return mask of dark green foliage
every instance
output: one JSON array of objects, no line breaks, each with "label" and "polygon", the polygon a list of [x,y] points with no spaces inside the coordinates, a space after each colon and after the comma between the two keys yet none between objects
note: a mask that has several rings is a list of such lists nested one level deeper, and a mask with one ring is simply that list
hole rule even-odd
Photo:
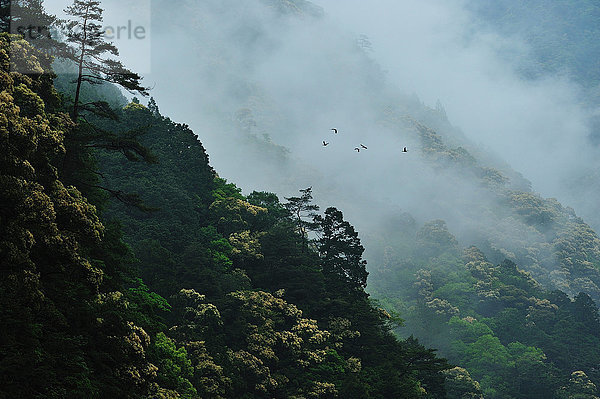
[{"label": "dark green foliage", "polygon": [[366,261],[362,260],[364,249],[360,242],[358,234],[350,224],[344,220],[342,212],[330,206],[325,212],[325,216],[316,218],[323,236],[318,240],[318,250],[321,257],[323,272],[332,289],[335,287],[339,290],[361,291],[366,287],[367,281]]},{"label": "dark green foliage", "polygon": [[576,322],[581,324],[582,328],[586,331],[599,337],[600,337],[600,319],[597,305],[590,296],[583,292],[575,296],[572,307]]},{"label": "dark green foliage", "polygon": [[[395,320],[364,293],[367,277],[359,235],[335,207],[317,218],[310,188],[282,205],[275,194],[255,192],[246,198],[236,186],[215,175],[202,144],[189,128],[162,117],[154,101],[148,109],[135,100],[121,109],[112,109],[90,89],[89,107],[79,108],[81,119],[75,125],[61,108],[48,75],[30,77],[8,72],[9,60],[2,58],[0,138],[0,205],[0,306],[3,340],[0,346],[0,396],[52,398],[108,397],[209,398],[336,397],[395,398],[443,397],[446,362],[414,339],[398,340],[389,331]],[[18,41],[29,58],[35,51],[24,42]],[[9,41],[2,37],[2,53],[7,59]],[[309,231],[323,233],[318,241],[309,240]],[[138,198],[156,211],[142,212]]]},{"label": "dark green foliage", "polygon": [[289,215],[289,211],[284,205],[280,203],[277,194],[265,192],[253,192],[247,196],[247,201],[251,204],[265,208],[267,212],[261,214],[259,220],[257,220],[257,228],[262,229],[266,229],[274,225],[279,221],[283,220]]},{"label": "dark green foliage", "polygon": [[[364,250],[353,227],[333,207],[318,221],[307,220],[319,208],[311,203],[310,190],[303,190],[303,197],[291,198],[287,209],[274,194],[254,192],[245,198],[236,186],[216,176],[208,164],[208,158],[197,139],[186,126],[177,125],[135,102],[124,108],[118,121],[103,121],[103,128],[144,122],[152,127],[139,140],[157,155],[158,163],[154,165],[125,163],[112,152],[99,153],[104,178],[126,189],[139,192],[142,199],[160,209],[149,216],[113,203],[105,215],[123,221],[127,239],[136,252],[143,278],[150,288],[165,296],[170,296],[184,287],[191,289],[175,297],[173,315],[168,317],[175,327],[172,336],[177,348],[184,347],[198,371],[187,379],[198,392],[205,392],[206,397],[240,397],[244,391],[249,397],[278,396],[314,392],[324,397],[335,392],[364,391],[366,397],[394,396],[412,398],[422,394],[419,383],[434,392],[443,379],[439,371],[448,366],[420,345],[399,343],[390,333],[387,314],[372,306],[363,290],[367,275],[362,255]],[[294,327],[286,322],[271,332],[271,322],[279,323],[277,312],[268,316],[264,332],[258,324],[261,339],[245,326],[256,322],[240,318],[244,312],[239,306],[249,300],[257,306],[296,306],[317,322],[324,334],[338,337],[326,356],[316,355],[317,363],[304,369],[293,359],[306,351],[312,351],[307,340],[292,352],[276,343]],[[307,238],[309,229],[317,230],[326,226],[328,243],[320,255]],[[423,371],[414,372],[408,356],[413,352],[422,354]],[[340,274],[336,277],[328,272],[325,259],[335,264]],[[260,289],[263,293],[256,297],[249,294],[248,288]],[[167,389],[178,389],[172,381]],[[394,389],[389,387],[388,381],[395,381]],[[121,173],[126,166],[128,175]]]},{"label": "dark green foliage", "polygon": [[[598,308],[589,295],[582,293],[571,299],[561,291],[546,291],[527,273],[510,260],[505,260],[497,265],[491,264],[477,248],[472,247],[464,251],[462,260],[458,262],[455,242],[446,230],[444,234],[436,235],[419,233],[414,239],[424,243],[424,237],[438,237],[430,240],[435,245],[436,251],[424,250],[422,254],[428,257],[427,268],[418,270],[411,279],[414,283],[414,291],[405,293],[401,299],[381,301],[394,309],[404,309],[405,329],[425,338],[428,344],[436,347],[455,364],[466,369],[469,375],[480,384],[481,390],[469,393],[470,397],[503,398],[548,398],[565,393],[571,370],[581,370],[592,383],[598,382],[593,359],[600,357],[598,331]],[[449,392],[466,389],[448,381]]]},{"label": "dark green foliage", "polygon": [[103,121],[119,122],[121,115],[105,101],[93,101],[87,104],[82,104],[79,111],[83,116],[79,124],[75,125],[70,133],[65,139],[66,154],[62,163],[62,177],[65,182],[78,186],[86,196],[90,198],[94,203],[101,207],[105,204],[104,198],[111,196],[126,205],[147,212],[155,211],[157,208],[145,204],[137,193],[124,191],[118,187],[112,187],[103,182],[103,174],[98,171],[97,161],[93,153],[95,148],[121,154],[127,160],[131,162],[143,161],[151,164],[157,162],[156,156],[145,146],[140,143],[139,137],[146,133],[149,127],[138,124],[122,131],[114,130],[106,130],[101,127]]},{"label": "dark green foliage", "polygon": [[[46,74],[30,77],[8,72],[8,37],[3,34],[0,38],[2,95],[0,181],[0,229],[0,308],[2,313],[1,376],[2,396],[14,397],[66,398],[97,397],[100,393],[117,397],[135,397],[145,394],[154,368],[143,356],[150,339],[145,331],[127,319],[126,304],[119,290],[127,273],[129,251],[119,241],[117,233],[101,224],[94,206],[87,201],[75,187],[67,186],[59,179],[61,160],[65,153],[64,138],[73,127],[67,116],[53,112],[43,105],[54,103],[56,95]],[[35,52],[24,42],[12,37],[12,43],[18,43],[31,58]],[[32,110],[30,98],[43,100]]]},{"label": "dark green foliage", "polygon": [[[58,21],[56,17],[47,13],[44,8],[42,0],[0,0],[0,32],[9,33],[19,36],[19,39],[26,41],[38,50],[42,50],[46,54],[55,54],[57,50],[61,51],[65,49],[65,45],[57,40],[52,31]],[[27,65],[23,65],[15,71],[26,74],[38,74],[42,72],[32,64]],[[48,74],[52,62],[52,58],[38,54],[36,58]]]}]

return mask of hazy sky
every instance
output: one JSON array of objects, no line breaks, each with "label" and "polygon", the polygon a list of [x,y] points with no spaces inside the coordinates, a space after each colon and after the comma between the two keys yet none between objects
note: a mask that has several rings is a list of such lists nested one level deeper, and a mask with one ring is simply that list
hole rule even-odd
[{"label": "hazy sky", "polygon": [[[516,65],[509,55],[527,55],[528,45],[518,37],[502,37],[481,29],[481,24],[466,9],[464,0],[374,0],[367,2],[360,0],[314,0],[325,11],[326,17],[338,32],[368,36],[372,44],[372,57],[385,71],[389,80],[408,93],[414,92],[425,104],[433,107],[439,99],[452,122],[474,141],[498,153],[516,169],[532,180],[536,189],[546,196],[560,196],[560,181],[573,170],[591,162],[595,157],[588,152],[586,110],[578,102],[579,88],[563,76],[549,76],[533,81],[524,79],[515,72]],[[131,39],[129,30],[123,29],[114,40],[128,66],[139,73],[150,74],[152,67],[151,61],[152,28],[150,15],[152,11],[151,0],[103,0],[106,27],[143,28],[143,40]],[[71,2],[67,0],[46,1],[46,9],[58,15]],[[182,27],[192,29],[186,21],[169,21],[172,28]],[[154,75],[152,84],[169,84]],[[155,54],[154,62],[171,61]],[[162,14],[158,6],[154,11],[154,18]],[[278,62],[285,69],[285,58],[278,58]],[[154,51],[162,52],[160,46],[154,45]],[[306,40],[314,39],[307,35]]]}]

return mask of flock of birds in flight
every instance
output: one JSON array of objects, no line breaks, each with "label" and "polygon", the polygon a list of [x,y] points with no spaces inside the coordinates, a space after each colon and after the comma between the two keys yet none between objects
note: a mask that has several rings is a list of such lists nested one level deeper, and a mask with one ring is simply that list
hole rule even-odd
[{"label": "flock of birds in flight", "polygon": [[[361,143],[360,146],[361,147],[355,147],[354,150],[358,152],[362,149],[366,150],[368,147]],[[322,142],[323,147],[325,147],[330,144],[324,140]],[[334,128],[331,129],[335,134],[338,134],[338,129]],[[402,151],[403,152],[405,153],[408,152],[407,147],[404,147]]]}]

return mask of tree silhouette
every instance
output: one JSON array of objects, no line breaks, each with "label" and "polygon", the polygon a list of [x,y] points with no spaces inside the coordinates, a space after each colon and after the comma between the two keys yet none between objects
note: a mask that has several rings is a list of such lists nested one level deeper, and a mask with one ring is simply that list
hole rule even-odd
[{"label": "tree silhouette", "polygon": [[148,94],[147,89],[140,84],[141,77],[137,74],[124,67],[120,61],[106,57],[106,52],[114,56],[119,56],[118,49],[111,43],[106,41],[103,36],[104,32],[101,26],[103,10],[100,6],[100,2],[96,0],[74,0],[73,4],[65,9],[66,13],[75,19],[64,23],[67,39],[67,48],[60,53],[61,57],[71,60],[76,64],[78,70],[77,75],[77,83],[73,108],[73,119],[77,124],[80,108],[79,99],[82,82],[87,82],[91,84],[100,84],[104,82],[110,82],[121,86],[131,92],[138,92],[144,96]]},{"label": "tree silhouette", "polygon": [[319,209],[319,205],[311,204],[312,198],[312,186],[305,189],[299,190],[302,194],[300,197],[284,197],[288,202],[283,205],[290,213],[296,224],[298,230],[302,237],[306,239],[308,236],[308,231],[318,229],[318,224],[314,220],[317,215],[316,213]]},{"label": "tree silhouette", "polygon": [[350,223],[344,220],[342,212],[332,206],[325,211],[325,217],[317,216],[316,220],[319,224],[322,230],[322,236],[318,243],[318,249],[322,259],[323,271],[329,278],[333,278],[335,281],[347,283],[354,289],[361,292],[366,286],[368,273],[366,270],[366,261],[362,259],[364,248],[361,244],[358,234]]}]

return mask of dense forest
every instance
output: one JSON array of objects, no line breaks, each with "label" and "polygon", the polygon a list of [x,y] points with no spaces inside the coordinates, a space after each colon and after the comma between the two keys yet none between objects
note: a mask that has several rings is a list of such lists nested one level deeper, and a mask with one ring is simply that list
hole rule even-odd
[{"label": "dense forest", "polygon": [[[469,141],[450,123],[441,103],[431,109],[410,96],[390,94],[380,70],[360,46],[350,46],[348,77],[365,74],[365,97],[372,101],[377,127],[406,135],[414,148],[425,183],[408,187],[410,192],[430,190],[435,208],[392,207],[380,198],[345,193],[342,184],[314,191],[320,174],[296,158],[274,135],[290,120],[260,87],[235,81],[236,111],[227,116],[231,134],[222,141],[235,160],[252,173],[278,168],[287,174],[281,187],[296,186],[288,197],[256,187],[247,193],[215,171],[202,140],[218,133],[196,130],[163,114],[138,75],[116,62],[98,62],[111,45],[74,34],[65,43],[3,32],[0,36],[0,321],[0,398],[525,398],[590,399],[599,397],[600,321],[600,238],[573,209],[536,194],[523,176]],[[2,1],[2,29],[9,32],[19,18],[55,23],[37,0]],[[266,0],[260,2],[284,20],[317,21],[323,12],[309,2]],[[71,10],[73,29],[80,17],[98,20],[103,10],[96,0],[76,0]],[[90,47],[93,61],[86,63],[65,49]],[[373,209],[358,219],[365,232],[352,226],[357,209]],[[206,69],[216,73],[214,48]],[[260,34],[245,46],[260,48]],[[138,94],[130,100],[123,96],[121,88]]]},{"label": "dense forest", "polygon": [[[2,397],[78,398],[85,397],[411,397],[443,395],[447,363],[413,338],[398,340],[389,332],[395,320],[371,302],[364,290],[367,276],[360,239],[339,210],[331,207],[308,223],[307,218],[317,211],[309,189],[281,204],[273,193],[255,192],[246,197],[215,173],[202,146],[190,129],[161,116],[156,105],[146,107],[135,101],[105,117],[83,112],[77,124],[68,116],[69,100],[54,89],[51,71],[30,76],[11,71],[11,62],[26,62],[42,69],[41,54],[20,38],[2,34],[2,255]],[[112,189],[97,180],[106,173]],[[311,231],[320,231],[318,240],[308,239]],[[136,140],[140,134],[149,145],[145,148]]]}]

